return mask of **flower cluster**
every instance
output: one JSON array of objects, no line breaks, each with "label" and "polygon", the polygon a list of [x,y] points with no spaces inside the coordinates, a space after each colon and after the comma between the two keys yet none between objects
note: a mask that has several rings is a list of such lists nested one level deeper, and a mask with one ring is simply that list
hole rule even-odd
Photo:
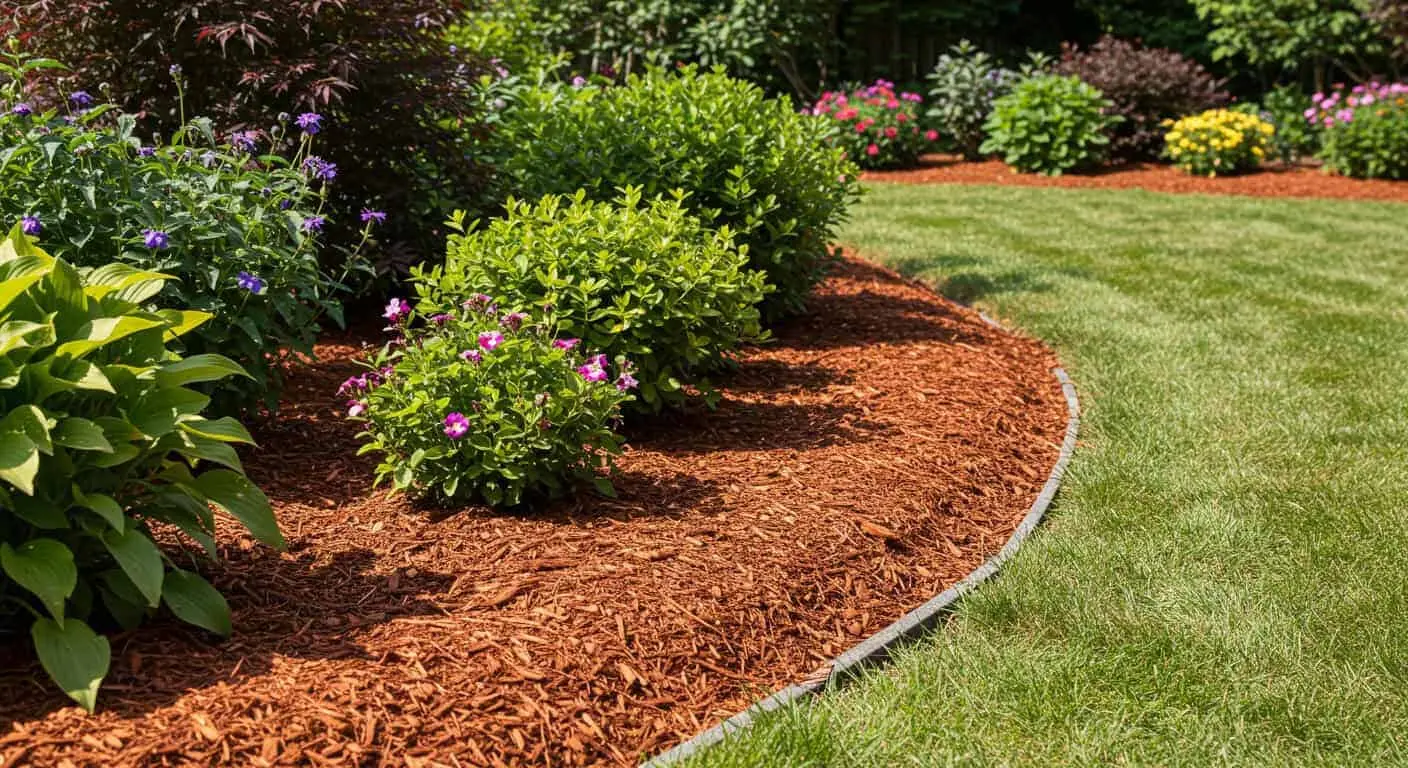
[{"label": "flower cluster", "polygon": [[1347,91],[1343,86],[1338,86],[1328,94],[1316,92],[1312,97],[1312,106],[1304,111],[1303,116],[1311,123],[1329,128],[1352,123],[1358,110],[1371,109],[1381,113],[1391,107],[1403,107],[1408,104],[1408,83],[1382,83],[1374,81],[1369,83],[1357,85]]},{"label": "flower cluster", "polygon": [[1165,136],[1165,154],[1180,169],[1193,174],[1210,176],[1233,173],[1255,167],[1260,164],[1270,149],[1275,127],[1255,115],[1224,109],[1214,109],[1175,121],[1166,121],[1164,125],[1170,129]]},{"label": "flower cluster", "polygon": [[815,115],[827,115],[839,123],[832,142],[845,150],[847,157],[864,168],[891,168],[915,165],[923,150],[938,139],[937,131],[922,129],[919,119],[919,106],[923,99],[918,94],[894,91],[894,83],[878,79],[873,85],[850,92],[824,92],[809,112]]}]

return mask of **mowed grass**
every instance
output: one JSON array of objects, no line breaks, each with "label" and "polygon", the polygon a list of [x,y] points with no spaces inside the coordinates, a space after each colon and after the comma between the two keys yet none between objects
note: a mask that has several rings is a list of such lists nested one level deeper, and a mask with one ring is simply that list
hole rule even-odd
[{"label": "mowed grass", "polygon": [[925,280],[1052,344],[1077,383],[1085,411],[1080,446],[1048,522],[994,581],[963,602],[947,628],[853,686],[766,719],[763,726],[706,753],[690,766],[1217,765],[1408,765],[1408,205],[1161,195],[1151,193],[978,187],[874,185],[842,237],[863,254]]}]

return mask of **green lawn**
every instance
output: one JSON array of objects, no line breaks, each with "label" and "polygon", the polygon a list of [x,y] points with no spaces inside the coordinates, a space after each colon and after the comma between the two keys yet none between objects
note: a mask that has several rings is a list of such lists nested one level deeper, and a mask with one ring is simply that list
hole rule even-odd
[{"label": "green lawn", "polygon": [[1080,447],[1047,523],[997,579],[965,602],[946,630],[851,688],[776,715],[750,734],[704,754],[691,766],[1188,765],[1408,765],[1408,231],[1408,205],[1015,188],[873,186],[842,238],[865,254],[935,285],[1052,344],[1077,383],[1085,411]]}]

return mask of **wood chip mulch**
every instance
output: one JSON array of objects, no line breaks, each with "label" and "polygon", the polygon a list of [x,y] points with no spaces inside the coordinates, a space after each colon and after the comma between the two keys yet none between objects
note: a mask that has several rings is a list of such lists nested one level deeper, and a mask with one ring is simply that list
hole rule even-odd
[{"label": "wood chip mulch", "polygon": [[1037,342],[992,329],[975,314],[879,268],[848,259],[816,295],[810,315],[782,327],[775,343],[745,354],[718,411],[678,415],[630,432],[632,448],[621,463],[620,499],[583,498],[529,515],[470,508],[445,518],[369,486],[371,460],[354,456],[356,427],[342,420],[334,391],[365,339],[349,334],[321,346],[322,361],[296,375],[280,419],[261,428],[247,468],[270,495],[291,544],[288,553],[269,552],[230,527],[221,532],[225,563],[207,570],[233,604],[235,636],[222,644],[169,619],[112,638],[115,661],[94,717],[65,704],[17,640],[0,647],[0,765],[109,766],[220,765],[456,766],[629,764],[680,742],[789,682],[797,681],[959,579],[1000,548],[1038,493],[1057,456],[1067,417],[1051,354]]},{"label": "wood chip mulch", "polygon": [[968,162],[955,156],[931,155],[923,158],[918,168],[893,171],[874,171],[861,174],[864,181],[918,184],[967,184],[1110,189],[1140,189],[1153,192],[1301,198],[1328,198],[1408,202],[1408,181],[1354,179],[1326,173],[1317,168],[1302,166],[1269,166],[1257,172],[1212,178],[1189,175],[1170,166],[1144,163],[1111,166],[1092,173],[1068,174],[1056,177],[1016,173],[999,160]]}]

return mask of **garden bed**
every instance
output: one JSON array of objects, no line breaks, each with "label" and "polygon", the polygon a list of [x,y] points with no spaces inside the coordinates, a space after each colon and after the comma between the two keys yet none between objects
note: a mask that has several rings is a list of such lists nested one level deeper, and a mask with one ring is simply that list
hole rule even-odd
[{"label": "garden bed", "polygon": [[632,447],[622,459],[618,499],[584,498],[528,514],[469,509],[446,515],[368,487],[372,459],[355,457],[357,427],[340,418],[336,389],[369,334],[348,334],[321,345],[322,362],[294,374],[281,417],[258,430],[247,468],[271,498],[291,545],[287,554],[270,553],[229,526],[220,540],[229,561],[209,572],[234,609],[235,636],[219,645],[172,621],[113,638],[114,663],[96,716],[86,716],[49,686],[21,643],[7,645],[0,683],[0,714],[12,727],[0,739],[2,763],[141,765],[162,763],[303,764],[554,764],[630,763],[683,740],[810,671],[963,577],[1004,544],[1046,480],[1066,427],[1066,407],[1049,352],[1037,342],[991,328],[976,314],[878,267],[849,259],[813,298],[811,315],[781,326],[775,343],[745,354],[738,371],[724,379],[718,411],[686,413],[626,431]]},{"label": "garden bed", "polygon": [[1171,193],[1191,193],[1275,197],[1356,199],[1408,202],[1408,182],[1356,179],[1324,173],[1319,168],[1270,166],[1258,172],[1213,178],[1189,175],[1171,166],[1142,163],[1106,167],[1095,172],[1054,177],[1015,173],[999,160],[968,162],[954,156],[930,155],[923,158],[918,168],[896,171],[873,171],[862,174],[863,180],[872,182],[982,184],[1053,187],[1132,189]]}]

